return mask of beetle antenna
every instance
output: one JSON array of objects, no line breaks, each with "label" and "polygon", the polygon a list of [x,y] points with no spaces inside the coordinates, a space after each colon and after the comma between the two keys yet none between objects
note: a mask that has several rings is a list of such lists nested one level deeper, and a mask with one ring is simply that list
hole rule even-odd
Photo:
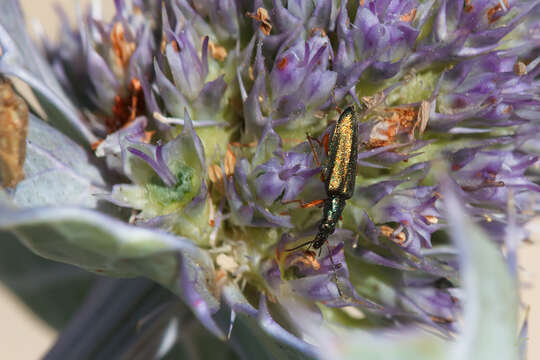
[{"label": "beetle antenna", "polygon": [[309,245],[313,243],[314,243],[315,240],[311,240],[294,247],[295,248],[286,249],[286,251],[293,251],[301,248],[307,245]]}]

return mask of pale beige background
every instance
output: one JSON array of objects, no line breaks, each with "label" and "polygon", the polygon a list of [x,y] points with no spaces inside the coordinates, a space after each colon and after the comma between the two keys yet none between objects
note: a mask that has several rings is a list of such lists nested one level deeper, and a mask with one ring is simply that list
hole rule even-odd
[{"label": "pale beige background", "polygon": [[[39,358],[54,340],[56,336],[55,332],[33,315],[0,285],[0,359],[34,360]],[[536,286],[540,278],[540,219],[531,225],[533,245],[525,245],[520,252],[521,265],[523,269],[520,274],[524,287],[522,292],[524,304],[531,304],[530,319],[529,354],[529,360],[540,359],[540,341],[538,337],[540,333],[540,286]],[[33,18],[40,21],[48,33],[54,34],[58,27],[57,18],[52,6],[56,3],[61,3],[68,15],[73,19],[76,13],[75,6],[76,0],[20,0],[27,17],[27,22],[30,26]],[[112,8],[112,0],[104,0],[104,14],[106,18],[110,16]],[[81,7],[90,2],[88,1],[80,0]]]}]

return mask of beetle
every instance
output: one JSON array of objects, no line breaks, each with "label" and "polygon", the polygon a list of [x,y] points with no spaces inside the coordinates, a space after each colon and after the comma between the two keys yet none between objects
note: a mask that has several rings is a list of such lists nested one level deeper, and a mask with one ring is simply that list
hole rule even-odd
[{"label": "beetle", "polygon": [[[328,158],[326,166],[323,167],[323,179],[325,186],[327,197],[323,202],[323,216],[316,235],[314,239],[291,249],[286,250],[293,251],[308,245],[312,246],[315,249],[320,249],[327,241],[329,236],[333,234],[348,199],[353,196],[355,184],[357,168],[358,144],[358,127],[359,119],[358,112],[353,105],[343,111],[340,116],[329,139],[328,146]],[[365,111],[366,106],[362,105],[361,112]],[[310,136],[308,139],[311,145]]]},{"label": "beetle", "polygon": [[[341,114],[328,141],[328,158],[322,172],[322,178],[325,184],[325,190],[328,197],[323,201],[323,216],[314,239],[286,251],[293,251],[308,245],[316,249],[321,249],[323,245],[327,245],[331,263],[334,271],[334,278],[340,297],[342,292],[339,286],[336,269],[338,268],[334,262],[328,244],[328,238],[335,232],[336,226],[346,205],[346,201],[353,197],[357,170],[358,144],[358,131],[359,117],[354,105],[345,109]],[[307,208],[322,201],[316,201],[302,206]],[[315,151],[313,151],[314,157],[318,165],[320,165]],[[308,135],[308,140],[313,150],[312,138]],[[362,104],[361,112],[365,111],[367,107]]]}]

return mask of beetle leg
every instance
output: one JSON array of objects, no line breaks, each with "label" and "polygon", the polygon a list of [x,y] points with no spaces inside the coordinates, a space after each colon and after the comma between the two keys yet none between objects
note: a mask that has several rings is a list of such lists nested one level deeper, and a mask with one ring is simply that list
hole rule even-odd
[{"label": "beetle leg", "polygon": [[339,106],[337,103],[335,96],[335,92],[333,90],[331,93],[332,101],[336,110],[338,113],[342,113],[343,111]]},{"label": "beetle leg", "polygon": [[326,166],[322,166],[321,169],[321,171],[320,178],[323,183],[325,183],[326,179],[326,172],[327,170]]},{"label": "beetle leg", "polygon": [[340,288],[338,279],[337,275],[337,271],[338,267],[336,265],[333,260],[333,256],[332,256],[330,247],[328,243],[328,241],[326,241],[326,245],[329,257],[331,262],[333,273],[334,281],[335,281],[339,296],[343,298],[343,294]]},{"label": "beetle leg", "polygon": [[[324,148],[325,150],[326,155],[328,155],[329,148],[328,147],[329,142],[330,134],[328,133],[323,136],[322,140],[320,140],[315,137],[313,137],[307,133],[307,138],[310,143],[310,145],[314,154],[316,157],[314,147],[311,141],[315,141],[319,146]],[[320,166],[320,164],[317,165]]]},{"label": "beetle leg", "polygon": [[327,156],[328,156],[329,148],[328,148],[330,133],[329,135],[328,133],[323,136],[322,144],[325,150]]},{"label": "beetle leg", "polygon": [[320,146],[321,144],[321,143],[317,138],[313,137],[308,133],[306,133],[307,139],[311,148],[314,160],[318,168],[319,167],[321,166],[321,163],[318,156],[314,146],[313,143],[313,141],[317,142]]},{"label": "beetle leg", "polygon": [[307,138],[311,148],[316,165],[321,168],[321,174],[320,178],[323,183],[325,182],[325,169],[324,165],[322,165],[320,161],[312,141],[315,141],[320,147],[324,147],[326,155],[328,156],[328,148],[329,134],[324,135],[323,140],[321,141],[316,138],[309,135],[309,133],[306,133]]},{"label": "beetle leg", "polygon": [[324,204],[325,199],[320,199],[305,203],[300,199],[294,199],[296,200],[291,200],[282,202],[282,204],[298,203],[302,208],[308,208],[321,205],[323,202]]}]

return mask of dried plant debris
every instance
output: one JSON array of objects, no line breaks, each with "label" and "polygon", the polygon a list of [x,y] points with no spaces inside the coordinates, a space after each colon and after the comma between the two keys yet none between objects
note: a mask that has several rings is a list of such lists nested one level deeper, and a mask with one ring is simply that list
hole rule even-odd
[{"label": "dried plant debris", "polygon": [[0,78],[0,177],[2,182],[2,186],[10,188],[15,186],[24,179],[23,165],[26,155],[26,138],[28,130],[28,109],[26,103],[16,94],[10,81],[5,78]]}]

